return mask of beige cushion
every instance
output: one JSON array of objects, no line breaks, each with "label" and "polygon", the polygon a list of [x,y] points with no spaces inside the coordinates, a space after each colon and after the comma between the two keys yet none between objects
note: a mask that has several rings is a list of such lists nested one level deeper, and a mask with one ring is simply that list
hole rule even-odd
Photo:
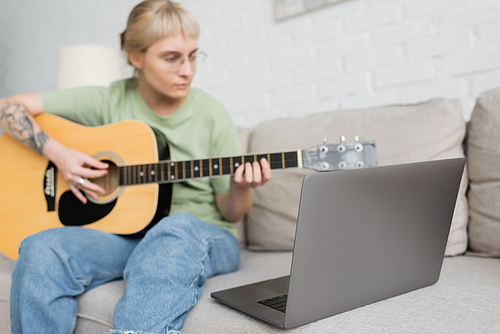
[{"label": "beige cushion", "polygon": [[490,256],[500,257],[500,87],[480,94],[472,114],[468,127],[467,152],[469,170],[470,188],[468,195],[470,208],[469,237],[470,248],[475,252],[483,253]]},{"label": "beige cushion", "polygon": [[[386,165],[464,156],[462,144],[465,133],[465,123],[463,119],[461,105],[458,100],[437,99],[414,105],[399,105],[360,110],[338,111],[312,115],[300,118],[290,118],[268,121],[256,127],[250,135],[249,152],[275,152],[308,148],[322,143],[325,137],[332,143],[337,143],[341,135],[347,136],[347,141],[353,141],[355,135],[361,135],[367,140],[376,140],[379,165]],[[302,179],[311,170],[289,169],[274,172],[271,180],[265,186],[257,188],[253,191],[254,205],[247,216],[247,240],[251,250],[291,250],[293,245],[297,212]],[[446,255],[454,255],[465,252],[467,245],[467,236],[466,227],[468,218],[465,191],[467,187],[467,179],[464,174],[446,251]]]},{"label": "beige cushion", "polygon": [[15,262],[11,260],[4,257],[0,257],[0,333],[5,334],[10,333],[9,310],[10,293],[11,281],[11,274],[14,268]]},{"label": "beige cushion", "polygon": [[500,291],[498,287],[498,278],[500,274],[499,260],[490,258],[478,258],[467,256],[461,256],[444,259],[441,274],[438,282],[432,286],[414,291],[288,330],[278,328],[219,303],[210,297],[210,292],[289,274],[291,254],[267,252],[247,252],[243,251],[241,267],[238,272],[214,277],[208,280],[204,286],[204,292],[196,306],[190,311],[181,330],[183,334],[203,333],[274,334],[325,334],[338,333],[401,334],[444,333],[499,333],[500,319],[497,312],[500,308]]}]

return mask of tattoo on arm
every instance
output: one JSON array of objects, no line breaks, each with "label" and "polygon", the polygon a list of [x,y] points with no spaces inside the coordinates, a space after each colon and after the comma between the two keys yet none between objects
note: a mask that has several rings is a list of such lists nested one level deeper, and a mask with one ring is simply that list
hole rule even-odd
[{"label": "tattoo on arm", "polygon": [[8,133],[15,139],[39,153],[42,154],[49,137],[42,129],[36,132],[33,124],[31,115],[25,107],[18,103],[6,102],[8,103],[0,108],[0,121],[4,126],[4,130]]}]

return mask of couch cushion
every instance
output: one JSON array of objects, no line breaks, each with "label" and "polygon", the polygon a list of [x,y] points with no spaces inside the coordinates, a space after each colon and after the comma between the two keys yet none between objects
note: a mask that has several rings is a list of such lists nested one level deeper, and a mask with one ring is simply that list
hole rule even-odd
[{"label": "couch cushion", "polygon": [[500,127],[500,87],[480,94],[468,125],[467,152],[467,157],[469,169],[470,188],[468,193],[470,213],[469,232],[470,247],[473,251],[491,256],[500,257]]},{"label": "couch cushion", "polygon": [[10,294],[11,278],[11,274],[14,267],[14,261],[10,260],[5,257],[0,252],[0,333],[10,333],[9,308]]},{"label": "couch cushion", "polygon": [[[361,135],[367,140],[376,140],[379,165],[387,165],[464,156],[462,144],[465,133],[465,123],[463,119],[461,105],[458,100],[435,99],[424,103],[409,105],[398,105],[359,110],[338,111],[297,118],[288,118],[265,122],[255,128],[250,135],[249,152],[275,152],[308,148],[320,144],[325,137],[332,143],[338,142],[341,135],[346,136],[348,141],[353,141],[356,135]],[[291,169],[274,172],[271,180],[264,186],[253,190],[254,205],[247,216],[247,240],[250,248],[256,250],[291,250],[293,246],[297,213],[302,179],[310,170]],[[467,179],[464,173],[445,255],[455,255],[465,252],[467,245],[467,233],[466,229],[468,218],[466,197]]]},{"label": "couch cushion", "polygon": [[[210,296],[211,292],[290,274],[291,252],[254,252],[242,251],[241,268],[236,272],[211,278],[205,283],[204,292],[196,306],[190,311],[182,329],[183,334],[206,333],[362,333],[494,333],[500,326],[500,319],[497,311],[500,307],[500,292],[498,288],[500,273],[500,260],[464,256],[445,258],[439,281],[432,286],[389,299],[289,330],[282,330],[232,309],[213,300]],[[114,303],[120,298],[124,288],[123,280],[103,285],[88,292],[79,298],[79,315],[75,334],[94,333],[104,332],[110,328]]]},{"label": "couch cushion", "polygon": [[497,312],[500,307],[500,292],[498,288],[500,273],[500,259],[487,259],[462,256],[445,259],[439,281],[434,285],[334,316],[288,330],[280,329],[239,312],[217,302],[210,297],[211,292],[265,279],[285,275],[289,272],[290,254],[282,253],[250,253],[243,254],[242,267],[238,272],[209,279],[205,284],[204,293],[198,303],[190,312],[181,331],[185,334],[198,333],[496,333],[500,327],[500,319]]}]

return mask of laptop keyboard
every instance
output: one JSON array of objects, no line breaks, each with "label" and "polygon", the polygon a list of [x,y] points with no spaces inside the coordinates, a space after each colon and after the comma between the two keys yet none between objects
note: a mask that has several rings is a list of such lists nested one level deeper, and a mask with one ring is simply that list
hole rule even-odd
[{"label": "laptop keyboard", "polygon": [[258,303],[272,308],[282,312],[285,313],[286,310],[287,294],[275,297],[260,301],[258,301]]}]

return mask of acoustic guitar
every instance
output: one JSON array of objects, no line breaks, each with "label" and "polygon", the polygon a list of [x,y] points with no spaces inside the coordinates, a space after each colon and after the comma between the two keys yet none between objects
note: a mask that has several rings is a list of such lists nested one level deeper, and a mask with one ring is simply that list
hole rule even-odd
[{"label": "acoustic guitar", "polygon": [[215,177],[233,174],[239,166],[247,162],[259,161],[263,158],[267,159],[272,169],[305,168],[321,171],[328,171],[377,166],[376,143],[359,141],[347,143],[343,137],[339,144],[323,144],[306,150],[227,157],[220,157],[186,161],[158,161],[156,140],[152,129],[142,122],[135,120],[125,121],[98,127],[86,127],[49,114],[40,114],[35,118],[45,132],[63,144],[83,152],[109,164],[107,176],[91,180],[106,190],[106,194],[96,199],[89,198],[85,206],[75,197],[53,163],[15,140],[5,133],[0,138],[0,242],[0,249],[8,258],[17,259],[20,242],[29,235],[51,228],[77,225],[118,234],[135,234],[148,226],[158,212],[159,184],[168,184],[206,177]]}]

